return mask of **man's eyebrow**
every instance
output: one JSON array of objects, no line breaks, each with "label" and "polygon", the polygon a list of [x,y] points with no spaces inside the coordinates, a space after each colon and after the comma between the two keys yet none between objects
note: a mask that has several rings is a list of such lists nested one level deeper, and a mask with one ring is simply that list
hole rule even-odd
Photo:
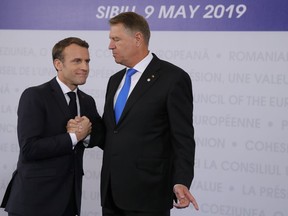
[{"label": "man's eyebrow", "polygon": [[91,59],[90,58],[86,59],[78,58],[78,57],[71,60],[72,62],[83,61],[90,62]]}]

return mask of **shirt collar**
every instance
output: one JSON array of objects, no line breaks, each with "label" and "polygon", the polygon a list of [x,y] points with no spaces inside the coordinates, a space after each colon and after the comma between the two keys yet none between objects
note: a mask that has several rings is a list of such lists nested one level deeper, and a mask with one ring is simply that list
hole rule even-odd
[{"label": "shirt collar", "polygon": [[148,55],[133,67],[133,68],[137,70],[138,72],[143,73],[151,61],[153,57],[152,53],[149,51]]},{"label": "shirt collar", "polygon": [[[61,90],[62,90],[63,94],[66,94],[71,91],[69,87],[67,86],[60,80],[58,76],[56,76],[56,80],[60,86]],[[77,93],[77,87],[73,92]]]}]

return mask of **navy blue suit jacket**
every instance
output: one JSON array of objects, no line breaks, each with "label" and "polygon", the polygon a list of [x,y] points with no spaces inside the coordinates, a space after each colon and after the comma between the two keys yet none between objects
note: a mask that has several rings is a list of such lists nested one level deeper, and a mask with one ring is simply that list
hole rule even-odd
[{"label": "navy blue suit jacket", "polygon": [[194,131],[192,120],[193,109],[192,98],[192,86],[190,78],[188,74],[178,67],[160,59],[154,55],[152,60],[142,75],[140,79],[131,93],[128,99],[118,124],[115,123],[114,110],[113,106],[114,96],[121,81],[125,73],[125,68],[111,77],[108,83],[106,98],[103,117],[106,129],[106,135],[101,176],[101,194],[102,206],[109,206],[109,199],[107,199],[108,189],[111,185],[114,202],[123,209],[135,211],[158,211],[169,210],[173,204],[173,185],[177,183],[186,185],[189,188],[194,175],[194,156],[195,152]]},{"label": "navy blue suit jacket", "polygon": [[[39,86],[29,88],[24,91],[20,99],[18,110],[18,135],[20,150],[18,163],[3,200],[1,207],[5,207],[6,211],[21,215],[38,216],[61,216],[67,206],[74,186],[76,203],[79,212],[80,212],[83,169],[83,153],[85,148],[82,142],[79,142],[73,150],[72,143],[69,135],[66,131],[67,122],[71,118],[65,97],[55,77],[52,80]],[[97,145],[102,146],[104,135],[104,127],[101,119],[96,109],[95,99],[78,89],[78,96],[80,104],[81,116],[87,116],[92,123],[92,130],[88,147],[92,147]]]}]

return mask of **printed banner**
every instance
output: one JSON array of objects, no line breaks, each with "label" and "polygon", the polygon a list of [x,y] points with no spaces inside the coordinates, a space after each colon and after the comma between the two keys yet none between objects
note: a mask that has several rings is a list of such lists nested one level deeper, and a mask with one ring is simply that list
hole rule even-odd
[{"label": "printed banner", "polygon": [[81,1],[71,0],[67,5],[67,1],[49,0],[50,1],[18,0],[2,0],[0,7],[0,29],[20,29],[43,30],[109,30],[108,20],[119,13],[126,11],[134,11],[144,16],[150,24],[151,30],[168,31],[288,31],[288,1],[282,0],[236,0],[232,1],[220,0],[176,0],[153,0],[138,1],[87,0]]}]

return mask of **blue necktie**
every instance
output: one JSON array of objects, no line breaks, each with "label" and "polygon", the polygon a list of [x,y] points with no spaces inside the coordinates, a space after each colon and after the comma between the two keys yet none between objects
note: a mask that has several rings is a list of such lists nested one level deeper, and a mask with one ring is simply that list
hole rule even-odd
[{"label": "blue necktie", "polygon": [[115,114],[116,123],[118,123],[119,120],[121,116],[123,110],[125,106],[129,91],[131,83],[131,76],[137,72],[135,69],[132,68],[127,70],[125,81],[123,86],[122,89],[121,89],[116,101],[114,110]]}]

